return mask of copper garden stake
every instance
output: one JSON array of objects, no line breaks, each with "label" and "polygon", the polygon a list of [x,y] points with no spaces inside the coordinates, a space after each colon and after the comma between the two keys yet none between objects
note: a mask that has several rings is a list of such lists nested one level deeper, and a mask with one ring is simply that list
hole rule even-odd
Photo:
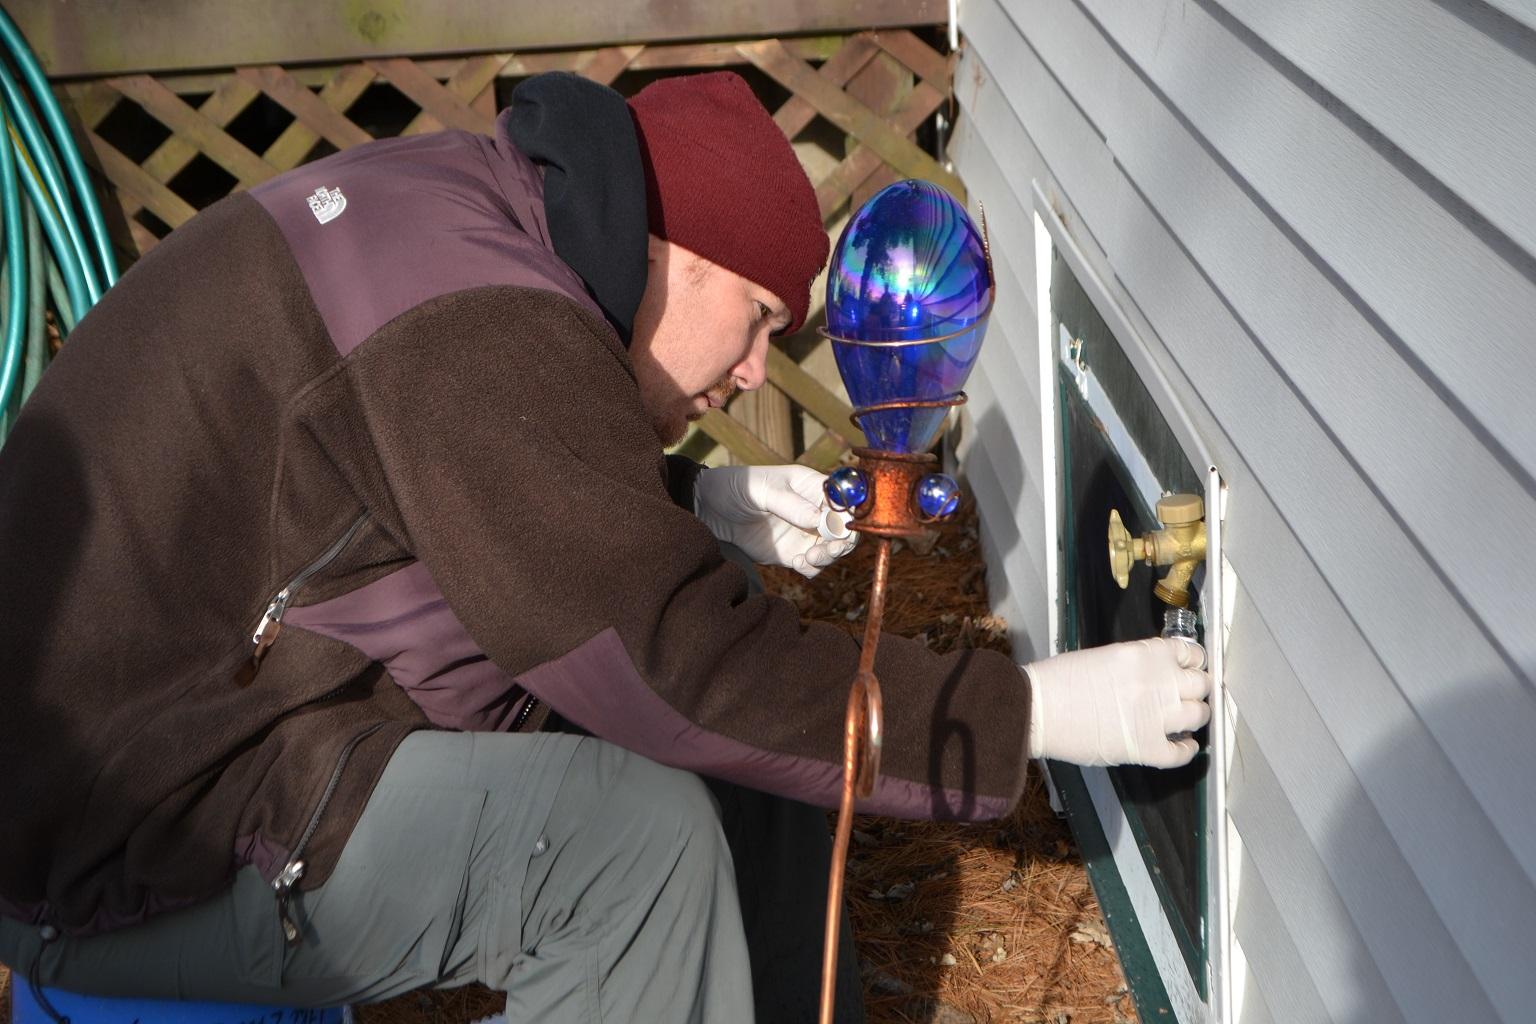
[{"label": "copper garden stake", "polygon": [[[876,559],[860,662],[850,690],[845,717],[843,783],[829,874],[820,1009],[820,1024],[831,1024],[845,871],[855,800],[872,795],[879,770],[883,723],[880,686],[874,668],[888,585],[892,538],[922,535],[933,519],[924,517],[912,501],[917,481],[936,470],[937,458],[929,454],[908,454],[858,448],[853,450],[869,483],[867,501],[850,510],[856,518],[849,528],[877,537]],[[965,401],[963,394],[938,404],[957,405]],[[860,408],[854,418],[868,411]],[[881,403],[886,409],[894,403]]]},{"label": "copper garden stake", "polygon": [[938,440],[949,408],[966,402],[962,386],[974,365],[992,307],[995,285],[983,224],[979,229],[956,198],[930,182],[907,180],[883,188],[852,216],[832,252],[827,276],[826,335],[855,409],[852,418],[874,447],[854,449],[858,465],[839,467],[828,476],[824,489],[832,507],[852,513],[851,529],[872,535],[878,547],[863,648],[845,711],[844,774],[829,880],[820,1011],[820,1024],[831,1024],[844,877],[855,800],[872,796],[878,776],[882,739],[882,697],[874,669],[888,583],[892,538],[922,535],[927,525],[953,516],[961,499],[958,482],[936,470],[938,460],[928,452]]}]

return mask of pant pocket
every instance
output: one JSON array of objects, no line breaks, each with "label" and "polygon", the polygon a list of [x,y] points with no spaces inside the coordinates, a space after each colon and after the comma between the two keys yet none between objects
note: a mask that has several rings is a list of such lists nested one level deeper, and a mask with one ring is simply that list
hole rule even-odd
[{"label": "pant pocket", "polygon": [[381,784],[373,794],[330,876],[320,887],[300,894],[295,904],[305,941],[285,954],[282,976],[285,986],[313,979],[354,979],[358,995],[378,994],[435,981],[445,952],[454,938],[462,916],[463,883],[485,799],[484,791],[463,788],[415,787]]},{"label": "pant pocket", "polygon": [[275,989],[281,984],[285,945],[273,890],[254,867],[246,867],[237,872],[230,896],[227,901],[235,973],[240,980],[251,985]]}]

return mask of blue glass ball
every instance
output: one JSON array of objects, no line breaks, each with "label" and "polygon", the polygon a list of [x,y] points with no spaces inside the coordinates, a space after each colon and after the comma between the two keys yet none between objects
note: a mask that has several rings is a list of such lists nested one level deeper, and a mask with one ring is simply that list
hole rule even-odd
[{"label": "blue glass ball", "polygon": [[824,485],[824,490],[828,500],[834,509],[845,511],[861,506],[868,499],[869,490],[867,478],[861,470],[852,466],[844,466],[833,471],[828,477]]},{"label": "blue glass ball", "polygon": [[[958,395],[979,354],[994,293],[991,270],[981,232],[962,205],[937,184],[910,179],[887,187],[870,199],[854,214],[832,251],[827,287],[826,328],[842,378],[855,407],[894,401],[941,400]],[[873,447],[896,452],[923,452],[933,445],[948,412],[946,408],[894,408],[859,415],[859,422]]]},{"label": "blue glass ball", "polygon": [[867,342],[928,340],[946,337],[975,324],[987,314],[994,292],[982,233],[962,204],[935,183],[913,179],[887,186],[861,206],[845,228],[832,252],[828,281],[826,309],[828,332],[835,337]]},{"label": "blue glass ball", "polygon": [[946,518],[957,510],[961,495],[960,488],[957,482],[947,474],[930,474],[921,478],[917,483],[915,493],[917,505],[923,516],[934,520]]}]

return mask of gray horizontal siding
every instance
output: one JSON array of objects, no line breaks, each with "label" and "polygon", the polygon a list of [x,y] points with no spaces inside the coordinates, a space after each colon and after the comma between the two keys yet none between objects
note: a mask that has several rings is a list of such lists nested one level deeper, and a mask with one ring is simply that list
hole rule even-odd
[{"label": "gray horizontal siding", "polygon": [[984,515],[981,532],[982,552],[988,566],[988,594],[993,613],[1004,618],[1009,626],[1014,658],[1022,664],[1049,655],[1046,609],[1047,578],[1035,565],[1021,546],[1019,531],[1009,521],[985,511],[1008,506],[1014,499],[1000,486],[986,446],[974,445],[961,455],[967,481]]},{"label": "gray horizontal siding", "polygon": [[[1332,834],[1353,836],[1352,859],[1341,867],[1340,885],[1364,890],[1352,904],[1366,931],[1379,931],[1388,950],[1413,948],[1417,935],[1396,934],[1392,917],[1372,924],[1372,912],[1389,913],[1427,899],[1453,939],[1454,951],[1438,945],[1431,959],[1403,964],[1402,970],[1454,989],[1465,959],[1511,1020],[1520,1020],[1516,1007],[1536,994],[1536,979],[1525,966],[1536,943],[1536,887],[1496,831],[1466,784],[1342,608],[1272,505],[1258,497],[1232,505],[1228,526],[1229,556],[1239,565],[1241,632],[1235,619],[1227,682],[1258,743],[1255,753],[1271,761],[1310,823],[1332,823]],[[1468,681],[1454,701],[1475,703],[1481,695],[1474,681]],[[1396,895],[1373,889],[1376,881],[1395,877],[1404,888]],[[1435,922],[1416,918],[1413,926],[1422,935],[1442,934]],[[1517,777],[1506,780],[1517,792],[1529,790]],[[1439,714],[1456,712],[1443,703],[1433,709]]]},{"label": "gray horizontal siding", "polygon": [[[1044,487],[1056,485],[1041,476],[1040,388],[1034,340],[1038,328],[1034,300],[1034,250],[1031,246],[992,247],[999,290],[984,346],[966,390],[970,399],[964,410],[960,466],[983,508],[1008,508],[1016,511],[1006,516],[983,516],[981,531],[988,564],[997,568],[987,576],[992,608],[1010,622],[1015,656],[1022,661],[1049,654]],[[990,237],[1033,237],[1033,213],[1001,185],[1007,180],[984,153],[971,165],[971,178],[998,198],[984,207]]]},{"label": "gray horizontal siding", "polygon": [[[1232,776],[1234,794],[1251,772],[1263,782],[1235,800],[1232,814],[1251,856],[1262,862],[1273,856],[1271,827],[1284,816],[1261,802],[1275,795],[1264,788],[1277,785],[1285,794],[1294,825],[1287,823],[1287,842],[1309,844],[1324,875],[1307,878],[1307,886],[1333,888],[1361,940],[1351,959],[1374,963],[1400,1001],[1420,1020],[1493,1019],[1497,1016],[1467,958],[1482,964],[1489,989],[1500,989],[1525,974],[1525,947],[1534,918],[1515,928],[1520,904],[1530,908],[1536,893],[1505,859],[1498,874],[1513,885],[1512,891],[1467,878],[1466,856],[1454,836],[1487,834],[1487,823],[1466,812],[1471,803],[1440,768],[1444,759],[1417,730],[1385,739],[1376,749],[1355,754],[1353,765],[1334,740],[1331,728],[1245,590],[1239,590],[1231,627],[1235,638],[1227,668],[1229,685],[1244,722],[1242,754]],[[1397,812],[1401,838],[1390,831],[1366,786],[1380,794],[1387,813]],[[1335,695],[1359,702],[1336,677],[1323,677]],[[1426,806],[1450,816],[1425,829]],[[1441,915],[1459,925],[1459,944]],[[1440,898],[1437,906],[1421,877]],[[1291,869],[1295,857],[1274,870]],[[1295,652],[1306,670],[1305,652]]]},{"label": "gray horizontal siding", "polygon": [[[1532,30],[1526,39],[1536,34],[1536,8],[1527,0],[1487,0],[1483,3],[1476,0],[1450,0],[1444,6],[1491,35],[1498,36],[1513,34],[1512,30],[1518,28]],[[1523,48],[1529,53],[1530,45]]]},{"label": "gray horizontal siding", "polygon": [[[1281,1024],[1335,1024],[1324,1004],[1296,943],[1257,867],[1245,853],[1240,859],[1240,886],[1234,924],[1236,937],[1248,958],[1249,972],[1239,1019],[1241,1024],[1254,1024],[1255,1018],[1262,1021],[1265,1010]],[[1390,1012],[1383,1018],[1382,1024],[1392,1024],[1393,1018]],[[1254,1005],[1262,1006],[1264,1011],[1254,1011]],[[1366,1024],[1360,1021],[1348,1024]]]},{"label": "gray horizontal siding", "polygon": [[[1251,897],[1262,887],[1276,914],[1266,927],[1282,927],[1328,1015],[1323,1018],[1342,1024],[1389,1024],[1407,1020],[1490,1019],[1474,1013],[1466,1017],[1410,1016],[1403,997],[1392,991],[1377,965],[1366,952],[1366,944],[1328,874],[1322,853],[1313,845],[1286,792],[1263,758],[1239,755],[1231,778],[1231,815],[1244,837],[1243,895]],[[1271,1002],[1298,982],[1295,973],[1277,980],[1272,992],[1263,963],[1255,966]],[[1238,728],[1237,749],[1254,746],[1251,732]],[[1248,941],[1240,939],[1254,964]]]},{"label": "gray horizontal siding", "polygon": [[[1280,1024],[1281,1020],[1272,1013],[1257,980],[1244,965],[1245,982],[1238,1024]],[[1293,1018],[1284,1018],[1285,1024],[1296,1024]]]},{"label": "gray horizontal siding", "polygon": [[[1254,38],[1244,40],[1282,69],[1289,63],[1304,87],[1336,99],[1340,107],[1366,126],[1362,135],[1373,143],[1372,131],[1392,148],[1382,154],[1411,171],[1414,164],[1487,221],[1486,227],[1517,244],[1527,255],[1536,253],[1536,191],[1532,191],[1530,163],[1536,123],[1536,33],[1502,32],[1465,16],[1479,4],[1443,4],[1427,0],[1292,0],[1281,5],[1270,0],[1223,0],[1207,6],[1219,17],[1223,13]],[[1490,45],[1490,30],[1497,35],[1498,45]]]},{"label": "gray horizontal siding", "polygon": [[[1267,355],[1315,411],[1435,565],[1456,567],[1444,579],[1513,659],[1536,671],[1536,633],[1507,593],[1536,579],[1536,547],[1518,541],[1536,521],[1536,418],[1528,410],[1536,369],[1536,283],[1471,230],[1457,208],[1435,201],[1408,172],[1385,159],[1346,123],[1194,3],[1172,0],[1133,4],[1086,0],[1104,34],[1080,14],[1076,29],[1103,44],[1097,58],[1115,62],[1124,88],[1112,92],[1081,64],[1067,70],[1130,177],[1260,340]],[[1069,34],[1068,4],[1059,15],[1035,21],[1043,33]],[[1536,158],[1536,135],[1527,135],[1526,155]],[[1021,18],[1048,5],[1019,4]],[[1506,543],[1525,549],[1513,558],[1500,549]],[[1536,132],[1536,118],[1525,116],[1523,132]],[[1119,63],[1112,42],[1135,66]],[[1469,509],[1469,492],[1483,499]]]},{"label": "gray horizontal siding", "polygon": [[[961,13],[968,46],[955,80],[964,113],[950,153],[991,220],[996,251],[1032,254],[1030,182],[1038,181],[1180,395],[1231,487],[1226,550],[1244,589],[1231,639],[1229,683],[1244,722],[1236,768],[1253,769],[1234,816],[1257,871],[1238,900],[1239,939],[1275,1019],[1378,1020],[1382,997],[1408,1020],[1521,1019],[1536,997],[1536,978],[1519,959],[1536,945],[1536,745],[1534,549],[1524,540],[1535,521],[1536,424],[1525,397],[1536,382],[1536,295],[1528,249],[1536,229],[1528,183],[1536,156],[1536,117],[1510,120],[1535,85],[1530,34],[1487,8],[1428,2],[1260,5],[1255,0],[1049,3],[967,0]],[[982,502],[984,516],[1039,521],[1039,512],[1000,483]],[[1001,337],[1019,368],[1035,367],[1036,328],[1011,324]],[[1311,988],[1323,1017],[1294,1014],[1276,996]],[[1318,957],[1318,945],[1365,965],[1359,978]],[[1455,146],[1481,146],[1475,157],[1425,133],[1453,118]],[[1372,41],[1360,39],[1387,11],[1401,21]],[[1252,926],[1256,914],[1289,929],[1278,936]],[[1435,25],[1445,37],[1391,45]],[[1002,403],[979,388],[976,411]],[[1037,426],[1017,451],[1039,452]],[[1021,576],[1012,598],[1028,605]],[[1478,92],[1504,88],[1480,107]],[[1416,58],[1444,44],[1440,60]]]}]

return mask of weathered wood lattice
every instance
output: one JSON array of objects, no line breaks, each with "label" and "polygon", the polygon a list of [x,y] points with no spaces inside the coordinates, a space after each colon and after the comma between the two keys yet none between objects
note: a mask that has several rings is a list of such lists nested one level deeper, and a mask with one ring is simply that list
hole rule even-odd
[{"label": "weathered wood lattice", "polygon": [[[838,231],[850,205],[900,177],[927,177],[963,196],[961,183],[916,143],[917,133],[945,103],[951,91],[951,61],[909,30],[887,30],[842,36],[600,48],[532,53],[487,53],[444,59],[371,59],[331,66],[244,66],[217,73],[134,74],[59,85],[62,97],[72,105],[95,163],[117,198],[119,243],[129,254],[142,254],[204,206],[307,161],[388,134],[413,134],[447,128],[489,132],[512,80],[550,70],[572,71],[624,91],[658,74],[737,65],[767,88],[788,92],[774,114],[816,184],[817,199],[830,232]],[[683,445],[696,458],[723,444],[738,463],[776,463],[794,459],[826,470],[863,439],[848,419],[850,410],[814,329],[820,322],[820,287],[807,328],[770,350],[768,388],[736,396],[726,411],[710,410]]]}]

